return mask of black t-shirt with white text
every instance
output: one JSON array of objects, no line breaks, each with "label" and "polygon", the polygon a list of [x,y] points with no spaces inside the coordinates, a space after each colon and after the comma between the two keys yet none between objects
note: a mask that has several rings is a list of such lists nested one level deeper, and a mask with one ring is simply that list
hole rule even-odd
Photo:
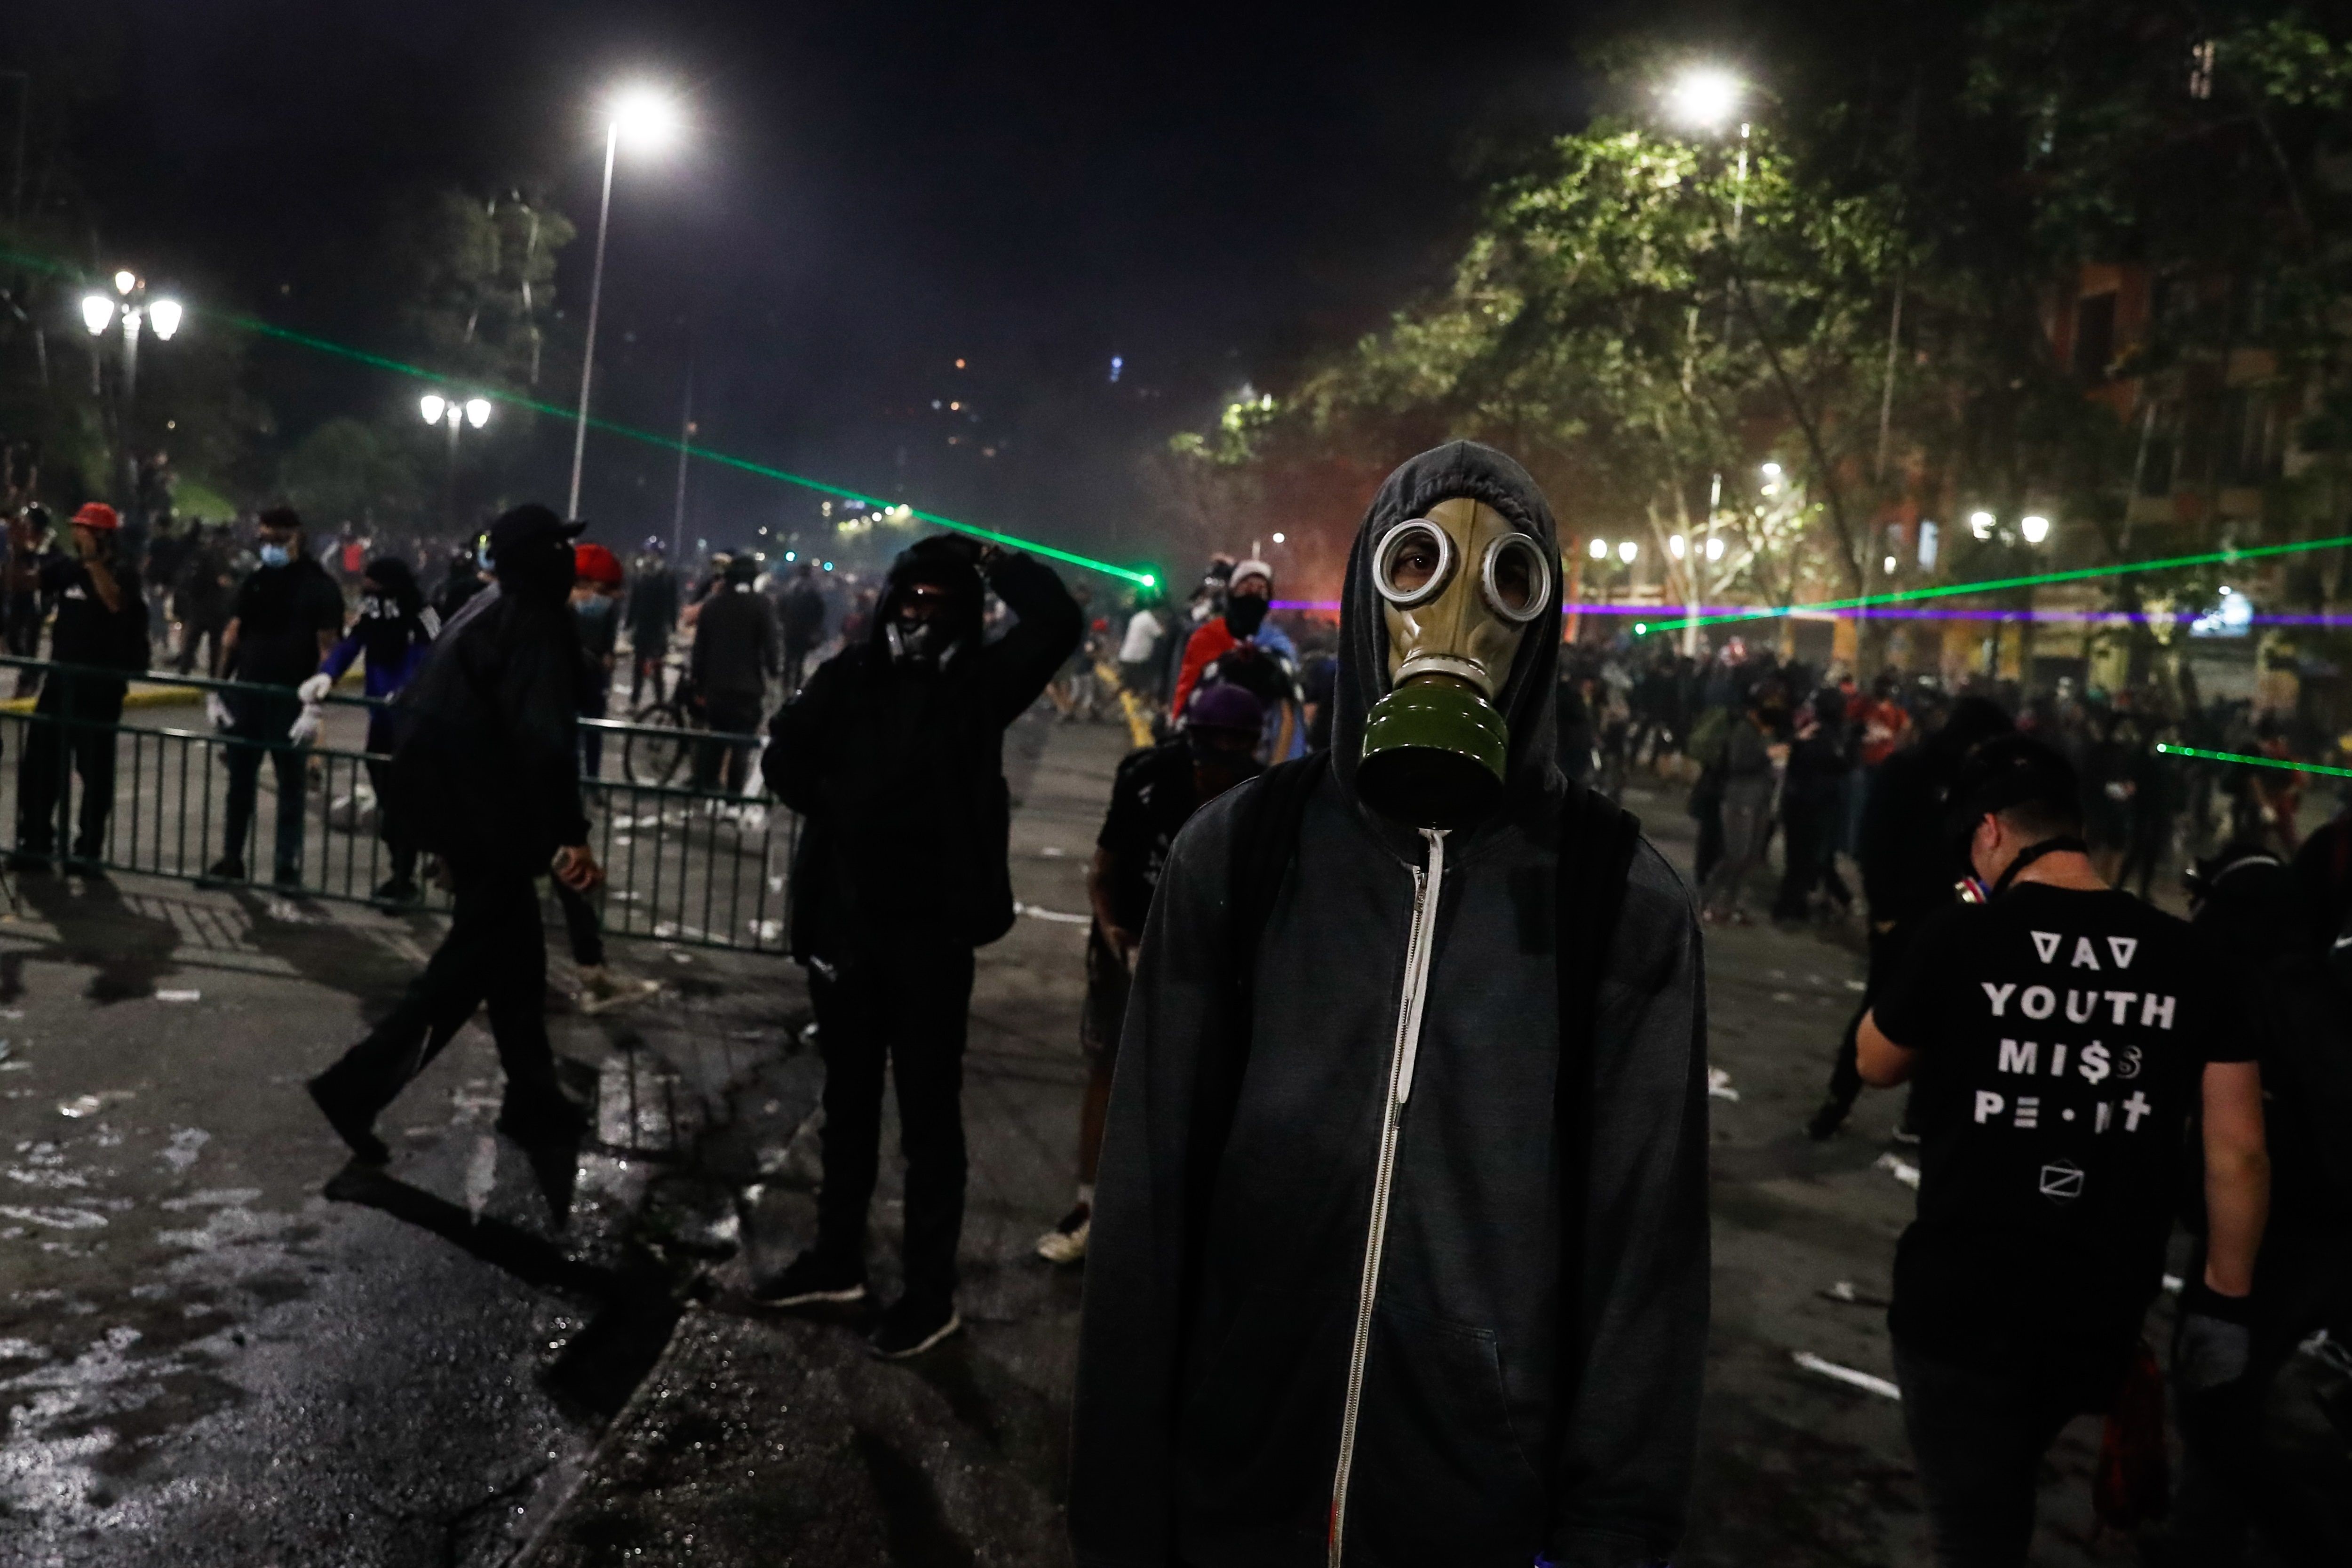
[{"label": "black t-shirt with white text", "polygon": [[1114,857],[1108,900],[1121,928],[1139,937],[1144,926],[1152,893],[1176,835],[1196,808],[1192,758],[1188,743],[1181,739],[1129,754],[1118,766],[1109,807],[1097,844]]},{"label": "black t-shirt with white text", "polygon": [[1890,1327],[1903,1343],[1926,1354],[1977,1366],[2040,1363],[2097,1383],[2129,1344],[2158,1283],[2178,1193],[2184,1133],[2208,1062],[2252,1059],[2252,1043],[2221,1016],[2209,959],[2187,923],[2116,890],[2082,891],[2025,882],[1986,905],[1949,904],[1928,918],[1874,1014],[1879,1028],[1896,1045],[1917,1052],[1913,1121],[1922,1139],[1917,1216],[1898,1245]]}]

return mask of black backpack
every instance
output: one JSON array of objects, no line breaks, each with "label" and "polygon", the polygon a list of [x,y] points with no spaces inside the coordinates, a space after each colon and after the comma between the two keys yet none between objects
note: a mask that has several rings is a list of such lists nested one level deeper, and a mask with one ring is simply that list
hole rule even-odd
[{"label": "black backpack", "polygon": [[[1221,1046],[1203,1056],[1186,1156],[1186,1226],[1178,1321],[1189,1330],[1198,1301],[1214,1184],[1248,1065],[1255,959],[1279,887],[1295,861],[1306,805],[1331,767],[1328,752],[1318,752],[1270,768],[1238,801],[1230,870],[1232,1007],[1236,1025]],[[1591,1141],[1590,1081],[1591,1037],[1599,983],[1641,835],[1640,821],[1598,792],[1569,780],[1561,804],[1555,922],[1562,1062],[1557,1079],[1555,1121],[1561,1138],[1563,1279],[1573,1279],[1581,1252],[1584,1187]],[[1561,1289],[1563,1344],[1581,1342],[1580,1291]],[[1561,1357],[1563,1380],[1574,1376],[1574,1356]]]}]

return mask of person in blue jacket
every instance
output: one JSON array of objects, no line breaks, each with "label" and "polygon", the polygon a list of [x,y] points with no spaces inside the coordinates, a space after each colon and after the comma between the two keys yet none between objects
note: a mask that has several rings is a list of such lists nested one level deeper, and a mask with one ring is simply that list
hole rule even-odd
[{"label": "person in blue jacket", "polygon": [[[318,704],[354,661],[364,656],[364,693],[387,703],[404,688],[421,666],[441,622],[425,600],[406,562],[386,555],[368,563],[363,572],[358,618],[299,692],[306,703]],[[386,809],[387,784],[384,761],[393,750],[392,715],[387,706],[371,710],[366,743],[369,774],[378,800],[378,821],[389,855],[392,875],[373,895],[377,902],[395,906],[415,903],[422,896],[415,877],[417,849],[398,826],[398,814]]]}]

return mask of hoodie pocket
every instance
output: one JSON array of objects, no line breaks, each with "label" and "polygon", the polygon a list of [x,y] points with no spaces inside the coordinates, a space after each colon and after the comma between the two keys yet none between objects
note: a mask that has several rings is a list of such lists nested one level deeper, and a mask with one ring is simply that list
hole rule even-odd
[{"label": "hoodie pocket", "polygon": [[1542,1489],[1510,1420],[1496,1334],[1491,1331],[1381,1304],[1375,1312],[1349,1500],[1347,1561],[1357,1568],[1378,1564],[1526,1564],[1542,1542]]},{"label": "hoodie pocket", "polygon": [[1187,1544],[1218,1561],[1244,1561],[1286,1539],[1319,1544],[1324,1537],[1345,1381],[1350,1304],[1343,1299],[1260,1289],[1244,1300],[1222,1342],[1199,1362],[1184,1403],[1181,1489]]}]

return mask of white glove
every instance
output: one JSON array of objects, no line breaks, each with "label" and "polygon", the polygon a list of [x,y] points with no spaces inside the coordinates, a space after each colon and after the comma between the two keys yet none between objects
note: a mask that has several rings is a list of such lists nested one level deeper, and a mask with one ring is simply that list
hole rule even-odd
[{"label": "white glove", "polygon": [[314,706],[321,703],[330,693],[332,684],[331,678],[323,673],[318,673],[304,680],[297,689],[297,694],[304,703]]},{"label": "white glove", "polygon": [[320,731],[322,719],[321,710],[315,703],[307,703],[290,726],[288,734],[289,741],[298,746],[307,746],[316,740]]},{"label": "white glove", "polygon": [[207,718],[214,727],[220,730],[226,730],[234,726],[234,719],[220,693],[215,690],[206,694],[205,706]]}]

